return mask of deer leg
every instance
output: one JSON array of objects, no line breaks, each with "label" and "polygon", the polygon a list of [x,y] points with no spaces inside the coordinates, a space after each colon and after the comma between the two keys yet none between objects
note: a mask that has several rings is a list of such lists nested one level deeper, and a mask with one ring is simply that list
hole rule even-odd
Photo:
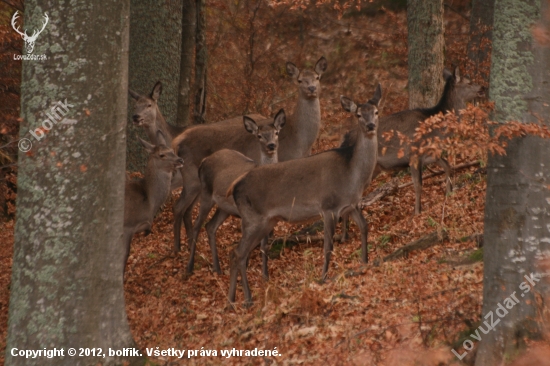
[{"label": "deer leg", "polygon": [[262,274],[264,281],[269,281],[268,264],[268,258],[267,247],[269,235],[268,235],[261,240],[260,249],[261,247],[262,261]]},{"label": "deer leg", "polygon": [[349,214],[345,213],[347,214],[342,215],[341,222],[342,220],[342,236],[340,242],[342,243],[346,242],[349,238],[348,235],[349,215]]},{"label": "deer leg", "polygon": [[332,212],[326,212],[323,214],[324,222],[324,251],[325,261],[323,266],[322,279],[323,282],[326,278],[326,275],[328,271],[329,264],[333,248],[333,239],[335,228],[335,214]]},{"label": "deer leg", "polygon": [[246,274],[247,264],[247,259],[250,253],[259,243],[262,238],[265,237],[274,226],[263,220],[255,224],[246,223],[246,219],[243,218],[242,223],[242,229],[243,233],[240,243],[232,254],[231,261],[230,280],[229,299],[230,303],[235,301],[237,276],[240,271],[241,277],[241,282],[243,289],[245,300],[245,306],[248,307],[252,305],[252,298]]},{"label": "deer leg", "polygon": [[410,164],[410,168],[413,184],[415,192],[415,215],[420,214],[421,210],[421,203],[422,181],[422,165],[421,160],[419,158],[415,168],[415,164]]},{"label": "deer leg", "polygon": [[226,220],[229,215],[227,212],[223,211],[218,208],[215,213],[211,220],[206,224],[206,230],[208,235],[209,243],[211,249],[213,261],[213,271],[216,273],[221,274],[221,272],[217,250],[216,241],[216,233],[220,225]]},{"label": "deer leg", "polygon": [[190,274],[193,272],[194,264],[194,259],[197,241],[202,225],[206,219],[213,205],[211,198],[205,195],[201,197],[200,207],[198,216],[193,227],[192,232],[190,239],[189,246],[190,252],[190,256],[187,268],[187,273]]},{"label": "deer leg", "polygon": [[441,167],[442,167],[445,172],[446,191],[446,195],[452,192],[453,186],[452,188],[451,175],[451,169],[450,165],[446,159],[442,158],[441,158],[436,161],[436,163]]},{"label": "deer leg", "polygon": [[[173,208],[174,218],[174,253],[179,253],[181,246],[181,224],[185,214],[190,216],[192,212],[192,206],[195,201],[200,190],[200,182],[191,182],[188,184],[184,185],[180,197]],[[189,216],[189,222],[185,222],[187,235],[192,232],[192,227]],[[191,212],[188,213],[189,206],[191,206]]]},{"label": "deer leg", "polygon": [[123,271],[123,279],[125,274],[127,262],[129,257],[130,249],[133,236],[133,233],[129,231],[124,232],[124,237],[123,242],[125,246],[124,250]]},{"label": "deer leg", "polygon": [[368,263],[368,248],[367,244],[368,230],[368,225],[359,208],[355,206],[355,208],[350,214],[355,223],[358,225],[361,233],[361,259],[363,263]]}]

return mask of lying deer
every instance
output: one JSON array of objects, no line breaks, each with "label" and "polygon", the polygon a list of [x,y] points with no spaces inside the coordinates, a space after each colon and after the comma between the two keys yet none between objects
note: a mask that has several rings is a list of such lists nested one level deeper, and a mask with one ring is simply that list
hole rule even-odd
[{"label": "lying deer", "polygon": [[[276,115],[271,123],[258,126],[254,120],[246,116],[243,117],[245,129],[255,137],[257,142],[257,148],[260,152],[259,164],[237,151],[225,149],[218,151],[204,159],[199,168],[199,176],[201,184],[200,205],[199,213],[194,225],[190,243],[190,257],[187,269],[188,274],[193,272],[196,243],[200,230],[212,207],[215,203],[218,207],[213,217],[206,225],[206,229],[213,258],[213,270],[217,273],[221,273],[216,246],[216,231],[229,215],[240,216],[232,197],[226,197],[226,193],[232,182],[247,172],[259,165],[278,163],[277,151],[279,143],[278,139],[281,128],[285,125],[286,117],[283,108]],[[265,250],[267,242],[265,237],[262,242],[262,254],[264,258],[264,277],[268,279],[267,268],[267,259]]]},{"label": "lying deer", "polygon": [[[260,161],[260,152],[257,146],[256,137],[244,131],[241,126],[234,123],[215,123],[206,125],[192,126],[172,141],[172,146],[179,156],[184,159],[184,166],[181,170],[183,181],[183,187],[180,198],[174,206],[174,252],[180,252],[180,235],[182,218],[188,235],[192,232],[192,210],[200,192],[201,186],[198,174],[198,167],[204,158],[221,149],[228,149],[235,150],[256,161]],[[296,109],[293,115],[289,116],[286,121],[286,127],[281,131],[279,138],[278,161],[285,161],[309,155],[311,148],[317,137],[321,124],[321,116],[319,99],[320,87],[320,77],[327,67],[327,60],[322,56],[317,62],[314,70],[301,71],[291,62],[286,63],[286,71],[295,81],[298,87],[298,99]],[[269,122],[263,120],[262,124]]]},{"label": "lying deer", "polygon": [[367,237],[367,223],[357,207],[365,185],[370,182],[376,163],[378,147],[377,138],[378,114],[378,105],[381,98],[381,88],[379,84],[373,97],[366,103],[358,106],[348,98],[341,97],[341,103],[344,108],[357,116],[359,126],[353,143],[346,144],[342,147],[324,152],[308,157],[255,168],[234,182],[228,191],[228,195],[232,194],[242,219],[242,237],[237,247],[231,254],[229,301],[235,302],[237,277],[240,272],[246,304],[250,305],[252,301],[246,273],[247,259],[250,253],[281,219],[293,223],[312,220],[322,217],[324,221],[324,261],[322,279],[326,278],[333,245],[333,238],[336,220],[343,214],[349,213],[361,229],[361,259],[365,264],[368,260]]},{"label": "lying deer", "polygon": [[157,145],[151,144],[139,138],[141,143],[149,153],[148,161],[143,179],[132,181],[127,180],[125,190],[124,233],[125,254],[124,261],[124,269],[129,255],[131,242],[134,234],[141,232],[150,233],[153,219],[160,206],[165,202],[171,192],[170,185],[173,173],[179,168],[183,167],[183,160],[176,155],[172,149],[168,147],[163,133],[159,130],[156,135]]}]

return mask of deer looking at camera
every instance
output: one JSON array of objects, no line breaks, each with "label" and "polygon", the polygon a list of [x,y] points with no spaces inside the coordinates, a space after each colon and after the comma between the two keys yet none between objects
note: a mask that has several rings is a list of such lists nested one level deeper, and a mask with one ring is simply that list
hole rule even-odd
[{"label": "deer looking at camera", "polygon": [[127,180],[125,188],[124,233],[124,241],[125,248],[124,269],[129,255],[131,242],[134,234],[141,232],[150,233],[153,220],[156,213],[160,207],[167,199],[171,191],[170,186],[173,173],[183,165],[183,160],[177,156],[174,152],[167,144],[163,133],[159,130],[156,135],[156,145],[151,144],[139,138],[140,142],[149,153],[148,161],[145,171],[144,178],[133,181]]},{"label": "deer looking at camera", "polygon": [[[217,151],[223,149],[235,150],[256,161],[260,161],[260,152],[257,146],[256,137],[244,131],[241,126],[234,123],[215,123],[206,125],[192,126],[172,141],[172,146],[179,156],[184,159],[184,167],[180,170],[183,180],[183,187],[180,198],[174,206],[174,251],[179,253],[181,225],[182,219],[188,236],[192,231],[192,210],[200,192],[201,184],[198,174],[198,168],[203,159]],[[286,63],[287,74],[293,78],[298,88],[298,100],[294,114],[286,118],[286,125],[279,135],[278,161],[285,161],[302,157],[309,155],[311,148],[317,137],[321,124],[321,116],[319,99],[320,89],[320,77],[327,67],[327,60],[322,56],[317,62],[314,69],[301,71],[291,62]],[[267,121],[261,121],[260,124],[272,123],[271,119]]]},{"label": "deer looking at camera", "polygon": [[[240,216],[232,196],[226,198],[226,193],[232,182],[258,165],[278,163],[278,158],[279,134],[286,121],[286,117],[283,108],[274,116],[273,123],[259,126],[251,117],[243,116],[245,130],[257,137],[257,148],[260,152],[259,164],[237,151],[225,149],[216,152],[203,160],[199,168],[199,176],[201,184],[200,205],[199,213],[194,225],[190,243],[190,257],[187,269],[188,274],[193,271],[195,250],[199,231],[215,203],[218,207],[213,217],[206,225],[206,229],[213,258],[213,269],[217,274],[221,273],[216,246],[216,231],[229,215]],[[265,251],[267,243],[266,237],[262,241],[262,254],[264,258],[263,274],[267,280],[267,259]]]},{"label": "deer looking at camera", "polygon": [[[378,155],[378,165],[373,175],[373,179],[382,171],[402,170],[410,167],[415,193],[415,214],[421,213],[422,167],[427,164],[435,163],[441,166],[445,171],[446,191],[447,195],[452,191],[451,176],[451,168],[447,160],[441,157],[437,158],[426,156],[418,157],[411,152],[410,143],[414,140],[415,131],[422,121],[440,113],[457,112],[465,108],[467,103],[484,95],[483,87],[472,83],[466,78],[460,77],[460,71],[457,66],[453,73],[445,69],[443,75],[445,82],[444,91],[437,105],[431,108],[420,108],[398,112],[381,118],[378,133],[379,148]],[[400,132],[408,138],[409,144],[401,145],[399,139],[394,135],[388,142],[383,138],[383,134],[393,130]],[[348,218],[346,214],[342,219],[342,241],[346,241],[348,236],[347,229]],[[402,148],[404,152],[403,157],[398,154]]]},{"label": "deer looking at camera", "polygon": [[367,235],[367,223],[357,207],[365,185],[370,182],[376,163],[378,147],[377,138],[378,116],[378,105],[381,98],[381,89],[379,84],[373,97],[366,103],[358,106],[348,98],[342,97],[341,102],[344,108],[357,116],[358,126],[354,141],[341,147],[308,157],[255,168],[234,182],[228,191],[228,195],[232,195],[242,218],[242,239],[231,255],[229,302],[235,302],[237,278],[240,272],[246,304],[250,305],[252,301],[246,273],[247,259],[250,253],[281,219],[293,223],[313,220],[322,217],[324,221],[324,261],[322,279],[326,277],[333,247],[333,238],[336,222],[342,214],[349,213],[360,227],[362,235],[361,246],[361,258],[364,263],[368,262]]}]

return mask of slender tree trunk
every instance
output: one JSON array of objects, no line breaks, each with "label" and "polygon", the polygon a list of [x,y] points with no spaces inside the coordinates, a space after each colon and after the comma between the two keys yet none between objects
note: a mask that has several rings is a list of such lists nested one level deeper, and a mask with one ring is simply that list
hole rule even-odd
[{"label": "slender tree trunk", "polygon": [[409,97],[409,108],[428,107],[436,104],[443,90],[444,83],[442,76],[444,65],[444,35],[443,12],[443,0],[407,0],[408,42],[408,61],[409,75],[408,79]]},{"label": "slender tree trunk", "polygon": [[477,76],[488,82],[490,73],[491,55],[492,29],[493,29],[494,9],[495,0],[473,0],[470,21],[470,39],[468,45],[468,58],[472,64],[470,68],[474,78]]},{"label": "slender tree trunk", "polygon": [[207,55],[206,32],[206,4],[205,0],[196,0],[197,27],[196,32],[196,47],[195,70],[195,77],[194,96],[195,100],[194,105],[194,124],[201,124],[205,122],[206,108],[207,84]]},{"label": "slender tree trunk", "polygon": [[[532,288],[525,277],[538,272],[537,261],[543,253],[550,251],[550,188],[550,165],[547,160],[550,155],[550,141],[532,137],[513,140],[509,145],[506,156],[490,157],[488,166],[487,197],[485,212],[484,247],[484,284],[483,317],[492,312],[495,322],[499,321],[492,332],[482,336],[476,359],[477,366],[497,365],[521,348],[525,337],[536,338],[540,336],[540,326],[536,321],[537,315],[535,293],[545,296],[548,304],[548,286],[542,281],[532,281],[536,284]],[[547,5],[547,1],[533,0],[496,0],[495,5],[490,97],[495,103],[496,111],[495,115],[499,122],[514,120],[529,122],[538,120],[533,116],[538,114],[548,125],[550,97],[550,49],[538,46],[532,39],[531,26],[541,18],[541,4]],[[504,300],[513,294],[519,301],[506,313],[496,311]],[[521,287],[522,281],[530,286]]]},{"label": "slender tree trunk", "polygon": [[195,0],[183,0],[182,23],[181,53],[180,68],[180,74],[179,87],[177,120],[179,125],[185,126],[189,125],[190,115],[190,98],[191,80],[193,72],[195,49],[195,42],[197,21],[196,6]]},{"label": "slender tree trunk", "polygon": [[[125,163],[128,60],[129,1],[75,0],[68,2],[27,0],[24,27],[35,30],[41,23],[44,10],[48,11],[49,23],[36,42],[34,53],[47,55],[46,61],[23,61],[21,108],[23,121],[19,136],[29,139],[33,146],[29,153],[19,153],[17,211],[6,354],[6,365],[110,365],[123,363],[144,364],[141,357],[109,357],[108,348],[121,349],[134,346],[126,316],[122,276],[122,240]],[[64,357],[45,358],[12,357],[13,350],[41,350],[45,349],[64,349]],[[101,348],[106,358],[68,356],[68,348]],[[47,134],[36,130],[40,125],[50,130]],[[39,139],[32,137],[29,131],[35,131]]]},{"label": "slender tree trunk", "polygon": [[[163,85],[163,93],[158,103],[161,111],[167,122],[173,124],[177,123],[179,80],[173,76],[180,73],[180,64],[182,21],[182,0],[160,1],[152,0],[131,0],[130,17],[130,48],[129,71],[129,84],[130,88],[142,94],[148,95],[157,81],[161,81]],[[127,131],[128,135],[127,162],[127,169],[131,171],[143,170],[147,160],[147,155],[136,137],[147,138],[141,127],[135,127],[132,123],[128,123]],[[130,102],[128,108],[128,116],[132,116],[134,103]]]}]

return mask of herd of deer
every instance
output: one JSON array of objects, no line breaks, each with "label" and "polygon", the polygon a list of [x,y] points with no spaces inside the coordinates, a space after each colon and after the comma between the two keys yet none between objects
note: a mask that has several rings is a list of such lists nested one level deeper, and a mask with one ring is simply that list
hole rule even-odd
[{"label": "herd of deer", "polygon": [[[200,230],[212,207],[217,206],[215,214],[205,226],[213,258],[213,271],[221,273],[216,247],[216,231],[230,214],[242,218],[242,239],[230,256],[230,277],[229,302],[235,302],[237,278],[240,273],[246,304],[253,303],[245,271],[250,253],[260,243],[263,260],[262,273],[267,281],[268,275],[266,251],[269,233],[280,220],[295,223],[321,218],[324,222],[324,262],[322,278],[326,277],[333,245],[335,226],[339,219],[350,216],[361,231],[361,261],[368,262],[367,223],[357,205],[372,179],[383,170],[400,170],[410,167],[416,197],[415,215],[421,212],[422,165],[436,163],[446,172],[447,191],[451,190],[450,178],[451,168],[444,158],[435,159],[427,156],[415,156],[407,145],[404,155],[397,153],[402,147],[397,137],[385,140],[380,137],[387,131],[399,131],[413,141],[413,135],[420,122],[433,115],[460,110],[482,93],[482,88],[461,77],[458,69],[444,72],[445,86],[439,102],[432,108],[408,110],[379,118],[378,106],[383,94],[379,84],[372,98],[360,105],[343,96],[340,98],[343,109],[356,117],[357,126],[346,134],[340,147],[310,156],[310,152],[321,128],[320,80],[327,67],[327,60],[321,56],[313,70],[299,70],[291,61],[286,64],[286,72],[297,83],[298,99],[294,114],[287,117],[282,108],[272,119],[257,115],[241,116],[220,122],[183,128],[167,124],[157,105],[163,87],[159,81],[147,97],[129,90],[130,96],[136,100],[133,121],[135,125],[143,127],[151,143],[139,139],[149,153],[144,179],[126,182],[125,201],[124,240],[126,247],[125,265],[127,260],[133,235],[139,232],[150,232],[154,215],[173,189],[182,188],[180,198],[174,206],[174,252],[179,252],[182,220],[189,240],[190,255],[187,272],[193,271],[195,249]],[[193,226],[192,211],[198,201],[200,205],[198,217]]]}]

